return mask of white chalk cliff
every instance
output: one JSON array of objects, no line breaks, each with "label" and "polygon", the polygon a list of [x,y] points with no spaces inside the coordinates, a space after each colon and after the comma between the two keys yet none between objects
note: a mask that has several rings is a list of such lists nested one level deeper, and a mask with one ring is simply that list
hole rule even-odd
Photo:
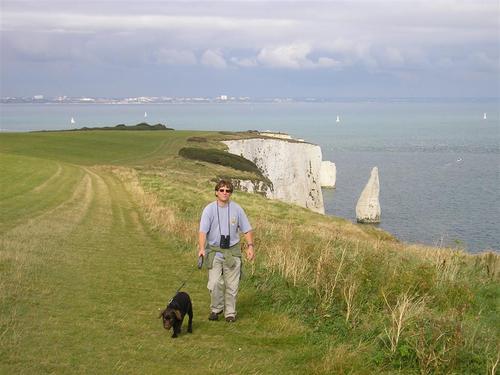
[{"label": "white chalk cliff", "polygon": [[368,182],[362,192],[356,206],[356,218],[359,223],[380,223],[381,210],[379,200],[379,196],[380,188],[379,183],[378,168],[374,167],[371,172],[371,175]]},{"label": "white chalk cliff", "polygon": [[237,180],[233,180],[234,187],[238,190],[250,193],[254,193],[261,194],[267,197],[272,196],[273,187],[266,183],[262,181],[242,180],[244,179]]},{"label": "white chalk cliff", "polygon": [[336,186],[336,164],[330,161],[322,161],[321,166],[320,174],[321,178],[321,187],[335,188]]},{"label": "white chalk cliff", "polygon": [[319,146],[303,142],[296,142],[280,139],[271,139],[254,138],[238,140],[224,141],[230,153],[238,155],[254,162],[261,171],[272,183],[272,188],[265,192],[268,198],[281,200],[286,202],[293,203],[320,213],[324,213],[323,198],[321,188],[321,174],[322,154]]}]

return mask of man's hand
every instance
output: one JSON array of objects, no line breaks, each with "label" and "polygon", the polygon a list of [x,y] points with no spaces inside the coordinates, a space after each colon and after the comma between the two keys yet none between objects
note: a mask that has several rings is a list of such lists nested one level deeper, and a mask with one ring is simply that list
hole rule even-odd
[{"label": "man's hand", "polygon": [[254,242],[253,231],[248,231],[250,232],[245,233],[245,240],[247,244],[246,256],[248,261],[253,261],[255,257]]},{"label": "man's hand", "polygon": [[198,243],[199,252],[198,253],[198,257],[201,256],[205,257],[206,239],[206,233],[202,232],[199,232]]},{"label": "man's hand", "polygon": [[253,261],[255,257],[254,247],[253,245],[248,247],[247,246],[246,255],[248,261]]}]

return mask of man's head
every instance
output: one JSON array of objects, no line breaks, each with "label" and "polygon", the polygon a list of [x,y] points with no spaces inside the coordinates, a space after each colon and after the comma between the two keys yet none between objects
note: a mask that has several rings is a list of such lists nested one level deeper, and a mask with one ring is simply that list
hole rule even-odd
[{"label": "man's head", "polygon": [[220,202],[224,203],[228,202],[230,198],[234,188],[232,182],[227,180],[221,180],[216,184],[215,189],[215,194],[217,198]]}]

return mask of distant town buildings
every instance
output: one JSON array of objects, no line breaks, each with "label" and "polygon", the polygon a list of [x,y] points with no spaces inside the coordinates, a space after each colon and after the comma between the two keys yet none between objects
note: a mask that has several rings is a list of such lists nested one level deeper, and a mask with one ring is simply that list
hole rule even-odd
[{"label": "distant town buildings", "polygon": [[95,97],[72,97],[64,95],[53,97],[47,97],[41,94],[27,97],[10,97],[8,96],[0,98],[0,103],[36,103],[81,104],[114,104],[118,105],[123,104],[161,104],[176,103],[180,104],[187,103],[226,103],[230,102],[243,103],[256,103],[260,102],[273,103],[282,103],[299,101],[305,101],[309,102],[313,101],[322,102],[326,99],[313,99],[309,98],[305,99],[279,98],[253,98],[245,96],[241,96],[237,97],[225,95],[220,95],[216,97],[180,97],[158,96],[148,96],[117,98]]}]

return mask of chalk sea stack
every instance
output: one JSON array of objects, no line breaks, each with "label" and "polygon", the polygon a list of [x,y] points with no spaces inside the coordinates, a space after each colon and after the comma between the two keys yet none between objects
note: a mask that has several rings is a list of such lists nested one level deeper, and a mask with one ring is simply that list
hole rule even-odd
[{"label": "chalk sea stack", "polygon": [[321,166],[320,176],[321,180],[321,185],[322,187],[331,188],[335,188],[336,186],[336,164],[330,161],[322,161]]},{"label": "chalk sea stack", "polygon": [[371,172],[371,175],[368,182],[362,192],[356,206],[356,217],[358,223],[380,223],[381,210],[379,200],[379,196],[380,188],[379,183],[378,168],[374,167]]}]

